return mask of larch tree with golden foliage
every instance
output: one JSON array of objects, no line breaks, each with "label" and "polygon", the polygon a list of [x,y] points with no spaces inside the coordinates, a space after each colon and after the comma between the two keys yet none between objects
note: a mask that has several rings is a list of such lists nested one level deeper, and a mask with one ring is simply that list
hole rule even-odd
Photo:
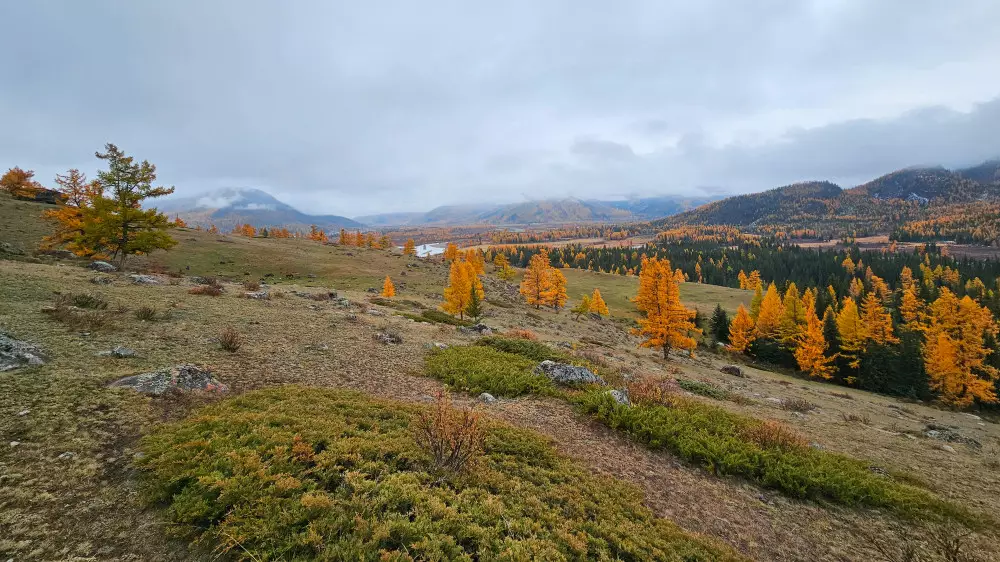
[{"label": "larch tree with golden foliage", "polygon": [[602,297],[599,289],[595,288],[591,297],[590,296],[589,311],[602,316],[608,316],[610,313],[606,303]]},{"label": "larch tree with golden foliage", "polygon": [[459,250],[457,246],[453,243],[449,242],[446,246],[443,256],[446,261],[452,262],[458,259],[459,255]]},{"label": "larch tree with golden foliage", "polygon": [[825,339],[823,322],[816,313],[814,300],[810,299],[811,305],[805,308],[806,321],[804,330],[797,338],[798,344],[793,353],[800,370],[812,377],[826,379],[832,378],[835,369],[831,364],[834,358],[826,355],[828,344]]},{"label": "larch tree with golden foliage", "polygon": [[850,367],[856,369],[860,364],[860,357],[863,351],[867,337],[856,302],[850,297],[845,297],[837,317],[837,325],[840,342],[841,355],[847,360]]},{"label": "larch tree with golden foliage", "polygon": [[547,304],[546,297],[552,290],[553,281],[551,273],[554,269],[550,265],[547,253],[544,249],[538,253],[532,256],[525,271],[519,291],[525,298],[528,305],[533,306],[538,309]]},{"label": "larch tree with golden foliage", "polygon": [[756,331],[753,319],[743,304],[740,304],[729,328],[729,342],[728,349],[734,352],[741,353],[747,352],[751,343],[756,339]]},{"label": "larch tree with golden foliage", "polygon": [[414,240],[410,238],[406,240],[406,241],[403,247],[403,254],[408,256],[412,256],[416,255],[416,246]]},{"label": "larch tree with golden foliage", "polygon": [[381,295],[388,298],[395,297],[396,293],[395,287],[391,280],[387,274],[384,281]]},{"label": "larch tree with golden foliage", "polygon": [[591,302],[591,297],[587,295],[583,295],[577,305],[572,308],[570,312],[575,315],[575,320],[579,320],[581,316],[590,312],[592,303]]},{"label": "larch tree with golden foliage", "polygon": [[882,301],[874,292],[870,292],[865,297],[862,303],[861,316],[865,339],[879,345],[894,344],[900,341],[894,336],[891,314],[882,306]]},{"label": "larch tree with golden foliage", "polygon": [[634,300],[637,307],[645,316],[639,320],[639,327],[632,332],[644,338],[641,347],[656,348],[662,349],[664,359],[669,358],[669,351],[673,348],[693,350],[697,343],[691,335],[701,333],[694,323],[695,311],[686,308],[680,301],[679,280],[677,275],[672,271],[670,261],[665,259],[647,258],[643,260],[639,278],[639,291]]},{"label": "larch tree with golden foliage", "polygon": [[550,268],[549,274],[550,284],[549,289],[543,293],[544,304],[551,307],[557,311],[564,307],[568,300],[567,289],[567,280],[563,273],[558,269],[554,268]]},{"label": "larch tree with golden foliage", "polygon": [[804,304],[795,283],[790,283],[786,291],[782,301],[782,313],[779,328],[779,334],[781,339],[782,345],[789,349],[793,348],[797,345],[798,337],[805,327],[807,318]]},{"label": "larch tree with golden foliage", "polygon": [[471,301],[470,296],[474,289],[481,300],[485,296],[481,281],[476,274],[473,266],[464,260],[457,259],[451,262],[449,277],[449,283],[444,292],[445,302],[441,307],[447,312],[454,315],[456,314],[463,319]]},{"label": "larch tree with golden foliage", "polygon": [[937,392],[941,401],[954,407],[967,407],[977,400],[986,403],[997,403],[995,382],[1000,374],[996,368],[987,364],[986,359],[992,351],[984,345],[984,335],[988,333],[995,337],[997,333],[997,327],[989,310],[981,306],[967,295],[959,300],[948,287],[942,287],[939,296],[929,307],[928,320],[925,330],[924,361],[930,381],[930,388]]},{"label": "larch tree with golden foliage", "polygon": [[768,287],[761,301],[760,308],[755,321],[758,339],[777,339],[780,335],[781,321],[784,313],[782,300],[777,291],[776,285],[772,282]]},{"label": "larch tree with golden foliage", "polygon": [[59,190],[63,195],[63,199],[56,208],[43,213],[43,217],[53,222],[54,232],[43,239],[42,248],[51,248],[61,246],[79,256],[91,256],[98,253],[97,249],[84,246],[85,222],[88,209],[92,209],[95,199],[102,196],[101,186],[95,182],[88,182],[85,175],[72,168],[64,175],[57,175],[55,181],[60,186]]}]

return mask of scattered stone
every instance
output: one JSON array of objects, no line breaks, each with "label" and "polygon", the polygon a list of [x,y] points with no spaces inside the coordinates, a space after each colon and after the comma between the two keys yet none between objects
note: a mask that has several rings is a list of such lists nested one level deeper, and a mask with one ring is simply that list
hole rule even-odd
[{"label": "scattered stone", "polygon": [[956,453],[956,451],[952,446],[945,444],[940,444],[938,448],[944,451],[951,453]]},{"label": "scattered stone", "polygon": [[8,445],[12,448],[16,447],[20,445],[20,442],[18,441],[11,441]]},{"label": "scattered stone", "polygon": [[924,432],[927,437],[941,441],[953,443],[963,443],[977,449],[982,447],[981,443],[975,439],[962,435],[949,426],[931,423],[926,425]]},{"label": "scattered stone", "polygon": [[61,453],[57,458],[57,459],[62,460],[69,460],[71,459],[76,455],[72,452],[67,452],[69,451]]},{"label": "scattered stone", "polygon": [[627,406],[631,405],[627,390],[627,389],[613,389],[607,392],[618,404]]},{"label": "scattered stone", "polygon": [[983,419],[979,416],[974,414],[969,413],[965,413],[965,415],[977,421],[981,421]]},{"label": "scattered stone", "polygon": [[442,350],[450,348],[447,344],[436,342],[432,343],[425,343],[424,346],[425,349],[435,349]]},{"label": "scattered stone", "polygon": [[245,292],[244,295],[245,298],[256,300],[269,300],[270,296],[269,292],[265,290],[250,292]]},{"label": "scattered stone", "polygon": [[122,346],[117,346],[111,350],[98,353],[97,355],[103,357],[126,358],[133,358],[138,356],[135,350]]},{"label": "scattered stone", "polygon": [[782,401],[780,398],[774,397],[769,397],[765,400],[767,401],[778,405],[781,405]]},{"label": "scattered stone", "polygon": [[0,242],[0,253],[14,255],[23,255],[24,251],[7,242]]},{"label": "scattered stone", "polygon": [[488,404],[492,404],[498,401],[494,396],[488,393],[484,392],[484,393],[480,394],[478,398],[481,402]]},{"label": "scattered stone", "polygon": [[470,334],[476,334],[486,336],[493,334],[493,329],[485,325],[480,323],[472,326],[464,327],[466,326],[459,327],[459,331],[463,333]]},{"label": "scattered stone", "polygon": [[366,292],[369,293],[378,294],[379,292],[380,291],[376,288],[374,287],[370,287],[366,289]]},{"label": "scattered stone", "polygon": [[738,377],[745,377],[744,373],[740,367],[736,365],[726,365],[720,368],[720,370],[723,373]]},{"label": "scattered stone", "polygon": [[45,359],[40,349],[36,346],[27,342],[15,339],[11,336],[1,331],[0,332],[0,372],[8,371],[25,366],[36,366],[45,364]]},{"label": "scattered stone", "polygon": [[136,284],[155,285],[161,283],[159,279],[153,276],[140,274],[133,274],[128,276],[132,282]]},{"label": "scattered stone", "polygon": [[307,350],[325,351],[329,350],[329,346],[324,343],[320,343],[322,344],[308,345],[306,347]]},{"label": "scattered stone", "polygon": [[571,342],[565,341],[560,341],[555,343],[555,346],[563,348],[572,350],[574,346]]},{"label": "scattered stone", "polygon": [[110,384],[109,386],[131,388],[142,393],[154,395],[161,395],[170,390],[175,389],[183,391],[203,390],[209,392],[228,392],[228,387],[216,378],[210,371],[191,364],[183,364],[123,378]]},{"label": "scattered stone", "polygon": [[23,417],[29,414],[30,413],[30,409],[25,409],[17,413],[18,418],[19,417]]},{"label": "scattered stone", "polygon": [[342,307],[349,307],[351,304],[350,300],[346,298],[342,297],[338,298],[336,298],[335,303],[337,306]]},{"label": "scattered stone", "polygon": [[824,450],[825,448],[824,446],[819,443],[815,442],[810,442],[809,445],[812,448],[818,450]]},{"label": "scattered stone", "polygon": [[384,316],[384,313],[376,309],[369,309],[365,312],[370,315],[375,316]]},{"label": "scattered stone", "polygon": [[890,478],[889,472],[885,469],[881,467],[877,466],[869,466],[868,469],[871,473],[884,478]]},{"label": "scattered stone", "polygon": [[98,275],[93,277],[89,280],[91,284],[106,285],[111,284],[113,280],[113,277],[106,275]]},{"label": "scattered stone", "polygon": [[605,384],[605,381],[588,369],[567,364],[547,360],[541,362],[535,369],[535,373],[544,375],[557,384],[568,385],[591,384]]},{"label": "scattered stone", "polygon": [[117,267],[105,261],[96,260],[90,263],[88,267],[94,270],[99,272],[108,273],[117,271]]},{"label": "scattered stone", "polygon": [[392,332],[378,332],[374,334],[374,339],[379,342],[385,344],[399,344],[403,342],[402,338],[399,334]]},{"label": "scattered stone", "polygon": [[315,274],[309,273],[311,274],[307,274],[307,278],[314,279],[317,277]]}]

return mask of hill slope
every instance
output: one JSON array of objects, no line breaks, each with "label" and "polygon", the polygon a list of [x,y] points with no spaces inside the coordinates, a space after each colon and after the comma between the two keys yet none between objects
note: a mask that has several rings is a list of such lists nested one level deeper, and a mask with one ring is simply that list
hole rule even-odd
[{"label": "hill slope", "polygon": [[328,230],[336,230],[342,228],[360,228],[365,225],[346,217],[334,215],[311,215],[300,211],[278,200],[264,191],[248,188],[239,189],[235,188],[219,191],[195,197],[166,199],[156,205],[161,210],[171,215],[178,215],[191,226],[209,227],[214,224],[221,230],[230,230],[234,226],[246,223],[259,227],[284,227],[294,230],[307,230],[312,224]]}]

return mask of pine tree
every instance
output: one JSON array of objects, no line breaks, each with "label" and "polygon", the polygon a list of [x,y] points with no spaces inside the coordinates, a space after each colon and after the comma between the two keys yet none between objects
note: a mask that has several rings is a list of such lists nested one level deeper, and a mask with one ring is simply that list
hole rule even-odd
[{"label": "pine tree", "polygon": [[987,403],[998,402],[994,383],[1000,376],[1000,371],[986,361],[992,350],[985,345],[984,333],[996,338],[997,327],[989,310],[981,306],[966,294],[960,301],[948,287],[942,287],[938,298],[930,305],[925,333],[924,358],[931,389],[937,392],[942,402],[957,407],[966,407],[976,400]]},{"label": "pine tree", "polygon": [[878,345],[882,345],[898,343],[900,341],[893,335],[892,316],[883,308],[881,299],[873,291],[866,295],[862,304],[861,318],[864,329],[865,338],[872,341]]},{"label": "pine tree", "polygon": [[53,233],[43,239],[43,248],[50,248],[62,245],[68,250],[79,256],[91,256],[97,253],[97,249],[84,246],[83,242],[86,211],[93,206],[95,199],[102,196],[102,191],[98,182],[87,182],[86,176],[75,169],[71,169],[64,175],[56,175],[56,181],[64,198],[54,210],[48,210],[42,216],[54,222],[55,228]]},{"label": "pine tree", "polygon": [[632,332],[645,338],[641,347],[661,348],[665,360],[671,348],[693,349],[697,344],[690,334],[701,332],[693,323],[695,312],[682,306],[679,296],[679,280],[676,273],[672,272],[669,260],[647,259],[643,261],[640,276],[639,292],[634,300],[640,312],[644,313],[645,317],[639,320],[639,328]]},{"label": "pine tree", "polygon": [[414,241],[412,238],[408,238],[405,243],[403,249],[403,254],[409,256],[416,255],[416,246]]},{"label": "pine tree", "polygon": [[780,330],[783,311],[782,301],[778,294],[775,284],[772,282],[768,287],[767,291],[762,300],[756,320],[757,339],[776,339],[780,334]]},{"label": "pine tree", "polygon": [[753,319],[741,303],[729,327],[728,338],[729,344],[728,349],[738,353],[745,353],[756,336],[756,332]]},{"label": "pine tree", "polygon": [[567,281],[563,273],[558,269],[550,267],[549,274],[550,284],[550,288],[543,293],[543,298],[546,305],[551,307],[557,311],[561,308],[563,308],[568,300],[566,285]]},{"label": "pine tree", "polygon": [[453,262],[459,257],[459,250],[457,246],[453,243],[449,242],[446,246],[443,256],[446,261]]},{"label": "pine tree", "polygon": [[800,370],[807,373],[812,377],[827,379],[832,378],[834,369],[831,363],[834,359],[826,355],[828,345],[824,336],[823,322],[818,318],[814,307],[810,307],[805,310],[806,318],[806,328],[797,339],[798,343],[794,355]]},{"label": "pine tree", "polygon": [[730,322],[727,313],[721,306],[721,304],[717,303],[710,322],[710,330],[714,340],[717,343],[729,343],[729,336]]},{"label": "pine tree", "polygon": [[595,313],[602,316],[606,316],[609,315],[609,310],[598,288],[595,288],[589,299],[589,312]]},{"label": "pine tree", "polygon": [[483,315],[483,310],[481,296],[481,286],[477,288],[476,284],[474,282],[470,289],[469,300],[465,312],[474,322],[478,322]]},{"label": "pine tree", "polygon": [[795,347],[799,335],[805,326],[807,318],[804,304],[800,296],[796,285],[793,281],[789,285],[785,293],[782,303],[782,313],[778,331],[783,345],[787,349],[791,349]]},{"label": "pine tree", "polygon": [[763,293],[762,288],[763,287],[759,286],[754,289],[755,292],[750,305],[750,313],[751,317],[755,320],[759,317],[760,308],[763,300]]},{"label": "pine tree", "polygon": [[473,266],[462,260],[455,259],[451,264],[449,276],[449,283],[444,292],[445,302],[441,307],[451,314],[458,314],[463,320],[469,303],[470,295],[473,290],[477,291],[481,299],[484,295],[481,282],[475,274]]},{"label": "pine tree", "polygon": [[394,297],[396,294],[395,288],[388,274],[385,278],[381,295],[388,298]]},{"label": "pine tree", "polygon": [[538,253],[532,256],[523,277],[520,288],[520,292],[525,298],[528,305],[533,306],[537,309],[546,304],[545,295],[552,291],[552,281],[550,273],[552,271],[546,251],[544,249]]},{"label": "pine tree", "polygon": [[571,309],[571,313],[575,314],[575,319],[578,320],[583,315],[589,313],[592,305],[591,298],[590,296],[585,295],[581,297],[581,298],[579,303]]},{"label": "pine tree", "polygon": [[857,306],[853,298],[846,296],[837,317],[838,334],[840,343],[840,353],[847,361],[850,368],[857,369],[860,363],[860,356],[863,351],[866,335]]}]

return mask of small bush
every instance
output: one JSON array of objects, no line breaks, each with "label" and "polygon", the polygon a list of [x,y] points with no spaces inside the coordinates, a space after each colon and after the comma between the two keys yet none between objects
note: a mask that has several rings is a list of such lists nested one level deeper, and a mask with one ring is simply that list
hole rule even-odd
[{"label": "small bush", "polygon": [[500,351],[521,356],[528,359],[538,362],[546,360],[561,361],[567,360],[567,356],[552,349],[543,343],[522,339],[516,339],[500,336],[487,336],[479,338],[476,342],[476,346],[487,346]]},{"label": "small bush", "polygon": [[526,329],[510,329],[503,333],[504,337],[515,339],[522,339],[532,341],[537,341],[538,337],[533,331]]},{"label": "small bush", "polygon": [[866,425],[870,425],[871,421],[868,415],[861,414],[847,413],[843,413],[842,418],[845,422],[850,423],[860,423]]},{"label": "small bush", "polygon": [[113,319],[112,313],[106,310],[87,310],[67,305],[65,300],[59,298],[54,306],[43,308],[42,312],[55,320],[60,322],[75,330],[92,331],[108,328],[111,324]]},{"label": "small bush", "polygon": [[426,359],[426,369],[429,376],[443,381],[455,389],[476,394],[486,392],[500,396],[515,397],[520,395],[537,393],[542,394],[551,392],[553,388],[552,383],[547,377],[537,375],[532,371],[538,362],[522,356],[502,351],[483,345],[477,346],[457,346],[432,352]]},{"label": "small bush", "polygon": [[457,326],[468,326],[473,323],[469,321],[460,319],[438,310],[426,310],[421,313],[421,317],[429,321]]},{"label": "small bush", "polygon": [[68,301],[73,306],[84,309],[101,310],[106,310],[110,304],[106,300],[99,296],[91,294],[78,294],[76,295],[69,295]]},{"label": "small bush", "polygon": [[679,398],[680,388],[674,379],[663,377],[643,376],[628,382],[627,387],[629,398],[633,403],[643,405],[651,405],[672,406]]},{"label": "small bush", "polygon": [[830,392],[829,394],[832,396],[844,399],[853,400],[854,398],[852,395],[846,392]]},{"label": "small bush", "polygon": [[260,282],[255,280],[246,280],[243,282],[243,286],[246,291],[255,292],[259,292],[261,288]]},{"label": "small bush", "polygon": [[780,407],[785,410],[803,413],[813,410],[816,406],[807,400],[793,397],[794,398],[788,398],[781,400]]},{"label": "small bush", "polygon": [[686,379],[677,379],[677,383],[680,388],[688,392],[718,400],[729,400],[733,394],[728,391],[711,383]]},{"label": "small bush", "polygon": [[205,284],[206,285],[199,285],[190,289],[188,292],[193,295],[202,295],[216,297],[222,295],[223,291],[222,286]]},{"label": "small bush", "polygon": [[226,328],[220,333],[219,340],[220,347],[224,350],[230,352],[236,352],[242,347],[242,341],[241,334],[231,326]]},{"label": "small bush", "polygon": [[429,410],[419,412],[414,423],[416,443],[430,454],[437,469],[453,472],[462,471],[479,452],[482,446],[483,436],[479,415],[468,409],[458,411],[454,409],[449,394],[440,391],[437,396],[434,406]]},{"label": "small bush", "polygon": [[373,339],[378,342],[386,344],[399,344],[403,342],[403,339],[399,332],[392,328],[384,327],[373,335]]},{"label": "small bush", "polygon": [[141,321],[152,321],[156,319],[157,315],[157,310],[153,307],[147,305],[143,305],[138,308],[134,311],[134,314],[137,319]]},{"label": "small bush", "polygon": [[770,448],[789,449],[804,448],[808,446],[807,440],[780,422],[773,420],[766,420],[759,423],[748,425],[742,432],[743,437],[765,449]]},{"label": "small bush", "polygon": [[733,561],[743,559],[727,548],[688,534],[670,522],[653,516],[636,487],[592,474],[556,453],[546,440],[528,431],[494,423],[483,428],[482,453],[459,475],[442,477],[429,453],[417,445],[412,432],[416,417],[425,409],[408,404],[378,400],[359,393],[317,388],[281,387],[247,393],[204,408],[185,421],[157,426],[140,444],[144,457],[137,462],[142,476],[144,498],[150,505],[163,505],[174,533],[216,548],[223,557],[239,560],[583,560],[664,560]]}]

